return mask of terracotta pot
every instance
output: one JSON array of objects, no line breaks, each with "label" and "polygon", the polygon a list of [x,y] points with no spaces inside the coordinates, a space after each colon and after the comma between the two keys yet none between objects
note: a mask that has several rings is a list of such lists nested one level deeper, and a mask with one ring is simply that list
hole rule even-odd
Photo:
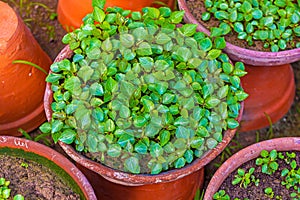
[{"label": "terracotta pot", "polygon": [[[241,124],[239,131],[241,132],[255,130],[270,126],[270,123],[275,123],[285,115],[288,111],[293,103],[295,95],[295,83],[293,69],[290,64],[283,65],[270,67],[262,66],[255,66],[245,65],[245,68],[248,74],[240,79],[243,84],[244,90],[250,95],[245,101],[244,113],[243,114]],[[271,122],[267,119],[270,118]]]},{"label": "terracotta pot", "polygon": [[204,196],[204,200],[212,200],[213,195],[219,190],[219,188],[225,179],[235,170],[240,166],[245,163],[260,156],[260,151],[265,150],[270,151],[274,149],[278,151],[300,151],[300,137],[287,137],[285,138],[279,138],[268,140],[251,145],[241,150],[232,156],[219,167],[210,181],[207,188]]},{"label": "terracotta pot", "polygon": [[25,60],[38,65],[47,71],[52,61],[46,53],[41,48],[21,19],[8,4],[0,1],[0,28],[1,32],[0,37],[0,109],[0,135],[6,134],[13,135],[22,135],[17,131],[20,127],[26,131],[30,131],[38,127],[43,122],[46,120],[43,108],[43,95],[45,88],[45,80],[46,74],[39,70],[31,66],[23,64],[11,64],[15,60]]},{"label": "terracotta pot", "polygon": [[[67,154],[79,164],[82,170],[90,180],[98,197],[104,198],[105,199],[124,199],[137,200],[141,199],[150,200],[157,199],[158,196],[160,200],[179,199],[192,199],[198,187],[202,186],[203,180],[203,167],[220,154],[229,143],[233,137],[237,129],[233,130],[229,130],[224,133],[223,141],[217,145],[214,149],[206,153],[201,159],[197,159],[192,163],[183,168],[169,171],[156,175],[139,174],[137,175],[118,171],[95,162],[79,154],[72,146],[59,142],[60,145]],[[52,93],[50,84],[47,84],[44,99],[44,103],[47,119],[51,120],[52,109],[50,105],[52,101]],[[55,63],[65,58],[71,58],[72,52],[67,45],[56,58]],[[243,104],[242,102],[238,120],[239,122],[243,111]]]},{"label": "terracotta pot", "polygon": [[[281,65],[291,63],[300,60],[300,48],[299,48],[277,52],[266,52],[250,50],[240,47],[239,47],[227,42],[224,50],[232,60],[237,61],[241,61],[246,64],[258,66],[268,66]],[[193,15],[187,5],[185,0],[178,0],[178,8],[185,11],[185,21],[188,23],[198,24],[198,30],[207,33],[205,34],[210,34],[209,30],[200,23]]]},{"label": "terracotta pot", "polygon": [[[92,10],[92,0],[59,0],[58,2],[57,9],[58,19],[60,23],[61,23],[65,30],[70,31],[75,30],[73,29],[79,28],[82,23],[82,20],[86,14],[90,13]],[[136,11],[140,11],[143,7],[151,6],[160,6],[160,4],[156,4],[154,5],[154,0],[133,0],[129,1],[111,0],[107,0],[105,6],[107,7],[111,7],[116,6],[121,7],[125,9]],[[174,6],[175,0],[163,0],[160,2],[167,4],[170,8],[174,8]]]},{"label": "terracotta pot", "polygon": [[[12,151],[14,156],[21,157],[37,162],[39,160],[43,162],[39,163],[46,166],[46,167],[57,166],[68,174],[72,180],[69,184],[72,185],[74,191],[79,190],[77,191],[81,193],[81,197],[90,200],[95,200],[97,199],[93,190],[90,184],[82,172],[71,162],[65,157],[59,153],[52,149],[46,146],[39,143],[33,141],[15,137],[9,136],[0,136],[0,153],[1,149],[8,148],[13,149],[9,151],[4,150],[9,156]],[[45,165],[46,161],[49,164]]]}]

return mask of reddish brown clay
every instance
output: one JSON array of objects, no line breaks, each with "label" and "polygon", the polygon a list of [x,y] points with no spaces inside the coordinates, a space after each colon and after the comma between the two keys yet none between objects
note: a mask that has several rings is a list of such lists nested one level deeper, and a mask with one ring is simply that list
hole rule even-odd
[{"label": "reddish brown clay", "polygon": [[65,157],[63,155],[48,147],[39,143],[21,138],[9,136],[0,136],[0,148],[4,148],[21,149],[26,152],[31,152],[35,154],[43,157],[56,164],[57,165],[70,175],[73,180],[74,178],[74,180],[82,191],[84,195],[87,200],[97,200],[97,199],[94,192],[92,187],[82,172],[71,162]]},{"label": "reddish brown clay", "polygon": [[38,127],[42,122],[46,120],[43,108],[43,97],[45,86],[45,74],[39,70],[28,65],[20,64],[11,64],[15,60],[25,60],[36,64],[48,71],[50,65],[52,61],[49,57],[41,48],[28,29],[13,9],[0,0],[0,28],[1,32],[0,37],[0,117],[0,135],[6,134],[15,135],[19,135],[21,134],[17,131],[20,127],[26,131],[30,131]]},{"label": "reddish brown clay", "polygon": [[284,138],[279,138],[268,140],[262,142],[256,143],[241,150],[232,156],[220,166],[210,181],[204,196],[204,200],[212,200],[213,195],[217,192],[223,181],[235,170],[244,163],[253,159],[257,158],[262,150],[270,151],[274,149],[278,151],[300,151],[300,137],[286,137]]},{"label": "reddish brown clay", "polygon": [[[86,14],[92,12],[92,0],[59,0],[57,8],[58,19],[60,23],[61,23],[65,30],[70,31],[74,29],[79,28],[82,23],[82,20]],[[136,11],[140,11],[143,7],[152,6],[160,6],[160,4],[156,4],[155,5],[154,0],[133,0],[129,1],[113,0],[107,0],[105,6],[107,7],[111,7],[116,6],[121,7],[125,9]],[[175,0],[162,0],[161,3],[167,4],[170,8],[174,8]]]},{"label": "reddish brown clay", "polygon": [[241,123],[240,132],[255,130],[269,126],[271,123],[275,123],[287,113],[291,106],[293,102],[295,95],[295,83],[293,69],[290,64],[283,65],[270,67],[266,66],[255,66],[245,65],[248,74],[241,78],[242,83],[244,90],[250,95],[245,101],[245,107]]},{"label": "reddish brown clay", "polygon": [[[59,142],[60,145],[69,156],[79,164],[79,166],[89,179],[94,188],[95,192],[100,199],[112,199],[116,200],[121,199],[140,200],[138,199],[153,200],[158,198],[161,200],[179,199],[186,200],[191,199],[195,193],[196,189],[202,185],[203,181],[203,167],[220,154],[229,143],[237,130],[233,130],[227,130],[224,134],[223,140],[212,150],[208,152],[200,159],[195,160],[194,162],[181,169],[172,170],[157,175],[137,174],[131,174],[115,170],[100,164],[85,157],[78,153],[72,146]],[[51,120],[52,111],[50,106],[52,101],[52,93],[50,84],[47,84],[44,99],[44,103],[47,119]],[[69,58],[72,56],[72,52],[68,46],[62,50],[56,59],[55,62],[59,61],[65,58]],[[238,121],[240,121],[244,106],[242,102]]]}]

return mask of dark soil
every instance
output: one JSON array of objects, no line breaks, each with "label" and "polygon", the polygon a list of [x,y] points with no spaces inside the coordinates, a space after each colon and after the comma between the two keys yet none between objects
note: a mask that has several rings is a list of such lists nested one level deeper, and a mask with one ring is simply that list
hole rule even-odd
[{"label": "dark soil", "polygon": [[[287,189],[285,186],[281,185],[281,181],[284,181],[284,179],[281,175],[281,171],[286,168],[290,170],[291,169],[290,165],[285,162],[284,160],[278,159],[277,163],[279,164],[279,168],[274,174],[270,175],[265,174],[261,172],[261,167],[255,166],[255,159],[245,163],[238,168],[244,169],[247,173],[252,166],[256,169],[253,174],[255,177],[255,179],[259,179],[259,184],[257,187],[252,181],[246,189],[245,189],[238,184],[236,185],[232,185],[232,181],[234,180],[234,176],[237,174],[237,170],[230,174],[220,187],[220,189],[225,190],[228,195],[233,199],[237,197],[240,199],[244,199],[247,198],[251,200],[268,200],[273,199],[264,194],[264,189],[270,186],[273,190],[274,194],[274,200],[276,196],[282,197],[280,198],[284,200],[287,199],[291,199],[290,194],[292,192],[297,192],[291,188]],[[299,166],[299,160],[300,152],[296,152],[296,158],[297,166]]]},{"label": "dark soil", "polygon": [[[75,200],[80,199],[79,195],[74,193],[64,182],[59,176],[44,166],[35,162],[31,161],[21,158],[5,155],[0,155],[0,177],[10,181],[9,189],[11,187],[11,197],[17,194],[24,195],[25,199],[36,200],[46,199],[51,200]],[[27,166],[22,166],[23,163]]]},{"label": "dark soil", "polygon": [[[219,165],[227,159],[231,155],[244,147],[259,141],[277,137],[296,136],[300,137],[300,61],[292,64],[296,82],[296,94],[293,105],[288,112],[282,119],[266,128],[254,131],[239,133],[237,133],[233,140],[222,154],[210,163],[205,169],[205,178],[204,189]],[[27,23],[34,36],[45,51],[53,60],[59,52],[64,46],[61,42],[61,38],[66,32],[59,23],[56,17],[53,21],[49,17],[52,13],[56,11],[57,0],[23,0],[24,7],[28,7],[31,2],[37,2],[45,5],[52,10],[50,11],[40,6],[29,6],[30,11],[27,15],[21,14],[24,19],[32,19],[27,21]],[[3,0],[13,6],[19,13],[19,0]],[[53,37],[49,37],[49,33],[47,28],[48,24],[54,28],[48,28],[54,31]],[[38,129],[29,134],[34,137],[40,133]],[[52,147],[61,152],[62,152],[58,145],[52,145]],[[190,2],[199,0],[187,0]],[[197,9],[201,9],[201,7]]]},{"label": "dark soil", "polygon": [[[218,19],[216,19],[212,14],[210,20],[206,21],[202,21],[202,13],[206,11],[206,9],[204,4],[204,0],[186,0],[186,2],[187,6],[195,18],[204,26],[208,29],[212,27],[218,27],[220,23]],[[248,44],[245,40],[241,40],[237,38],[238,34],[236,32],[232,31],[232,32],[225,36],[226,41],[234,45],[253,50],[260,51],[270,51],[270,48],[264,48],[263,46],[263,42],[261,41],[253,40],[253,44],[254,45],[250,46]],[[300,38],[295,38],[294,41],[299,42]],[[287,49],[291,49],[291,46],[287,44]]]}]

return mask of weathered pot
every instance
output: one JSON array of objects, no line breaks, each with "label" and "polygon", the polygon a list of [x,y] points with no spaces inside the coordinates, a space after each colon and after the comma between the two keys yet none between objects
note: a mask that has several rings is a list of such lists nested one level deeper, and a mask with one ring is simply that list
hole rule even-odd
[{"label": "weathered pot", "polygon": [[[58,2],[57,9],[58,19],[60,23],[61,23],[65,30],[70,31],[75,30],[73,29],[79,28],[82,23],[82,20],[84,16],[92,11],[92,0],[59,0]],[[156,4],[155,5],[154,0],[133,0],[129,1],[111,0],[107,0],[105,6],[107,7],[111,7],[116,6],[121,7],[125,9],[136,11],[140,11],[143,7],[152,6],[161,6],[160,4]],[[161,2],[167,5],[171,8],[175,8],[174,7],[175,0],[162,0]]]},{"label": "weathered pot", "polygon": [[22,135],[18,131],[19,127],[29,132],[37,127],[46,120],[43,108],[43,96],[45,88],[45,80],[46,74],[39,70],[31,66],[23,64],[13,64],[13,60],[25,60],[38,65],[47,71],[52,61],[46,53],[41,48],[29,30],[25,25],[21,19],[8,4],[0,1],[0,28],[1,32],[0,37],[0,110],[0,135],[6,134],[13,135]]},{"label": "weathered pot", "polygon": [[64,180],[68,182],[65,182],[70,185],[75,192],[81,195],[81,199],[93,200],[97,199],[94,192],[92,187],[84,175],[72,162],[62,155],[54,150],[46,146],[39,143],[33,141],[15,137],[9,136],[0,136],[0,154],[12,155],[18,157],[22,157],[36,162],[41,161],[40,165],[41,164],[46,166],[50,168],[55,173],[61,175]]},{"label": "weathered pot", "polygon": [[[278,52],[268,52],[256,51],[243,48],[232,44],[227,42],[224,50],[232,60],[237,61],[241,61],[246,64],[257,66],[270,66],[281,65],[291,63],[300,60],[300,48],[296,48],[291,50],[287,50]],[[198,30],[207,33],[205,34],[210,34],[209,30],[200,23],[193,15],[187,5],[185,0],[178,0],[178,5],[179,9],[185,11],[185,15],[184,20],[188,23],[198,24]]]},{"label": "weathered pot", "polygon": [[[183,168],[169,171],[156,175],[139,174],[137,175],[118,171],[91,160],[78,153],[72,146],[59,142],[60,145],[67,154],[79,164],[79,166],[89,179],[94,188],[96,195],[101,195],[105,199],[112,199],[116,200],[121,199],[140,200],[138,199],[151,200],[158,198],[162,200],[177,199],[192,199],[196,191],[203,183],[203,167],[220,154],[229,143],[233,137],[237,129],[226,131],[223,138],[223,141],[217,145],[214,149],[208,152],[200,159],[195,160],[195,161]],[[52,101],[52,92],[50,84],[47,84],[44,99],[44,103],[47,119],[51,120],[52,111],[50,106]],[[67,45],[60,53],[54,62],[57,62],[65,58],[71,58],[73,53]],[[238,120],[240,121],[243,109],[243,103],[242,103]]]},{"label": "weathered pot", "polygon": [[300,137],[286,137],[284,138],[279,138],[268,140],[251,145],[241,150],[232,156],[221,165],[215,173],[209,183],[204,196],[204,200],[212,200],[213,195],[218,191],[223,181],[235,170],[240,166],[245,163],[260,156],[260,151],[265,150],[270,151],[274,149],[278,151],[300,151]]},{"label": "weathered pot", "polygon": [[249,131],[253,130],[257,130],[268,126],[272,123],[276,122],[284,116],[288,111],[293,103],[295,95],[295,83],[293,69],[290,64],[283,65],[270,67],[264,66],[255,66],[245,65],[245,69],[248,73],[247,75],[241,78],[244,90],[250,95],[245,101],[245,105],[240,128],[239,132]]}]

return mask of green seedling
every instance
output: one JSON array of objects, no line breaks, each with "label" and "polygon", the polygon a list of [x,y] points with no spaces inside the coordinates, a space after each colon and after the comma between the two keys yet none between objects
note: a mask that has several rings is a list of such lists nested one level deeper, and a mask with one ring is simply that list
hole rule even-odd
[{"label": "green seedling", "polygon": [[[11,199],[11,189],[9,188],[10,182],[11,181],[9,181],[4,178],[0,178],[0,199],[2,200],[6,200]],[[22,195],[18,194],[13,197],[13,200],[24,200],[24,197]]]},{"label": "green seedling", "polygon": [[282,170],[281,175],[283,177],[285,177],[285,180],[282,181],[281,184],[286,186],[287,189],[292,188],[295,190],[298,190],[298,187],[300,183],[300,168],[296,169],[297,168],[297,164],[295,160],[292,160],[290,163],[291,170],[286,168]]},{"label": "green seedling", "polygon": [[232,185],[240,184],[240,188],[241,187],[247,188],[250,183],[253,182],[257,187],[259,183],[259,179],[256,179],[254,175],[253,174],[255,170],[255,168],[250,168],[248,172],[246,174],[245,170],[239,168],[237,171],[237,173],[234,177],[233,182],[232,180]]},{"label": "green seedling", "polygon": [[27,169],[29,167],[28,163],[23,162],[22,161],[21,166]]},{"label": "green seedling", "polygon": [[216,200],[230,200],[230,198],[228,194],[225,194],[227,193],[223,190],[220,190],[214,194],[213,199]]},{"label": "green seedling", "polygon": [[298,187],[298,189],[294,192],[291,193],[290,196],[292,199],[293,200],[299,200],[300,198],[300,187]]},{"label": "green seedling", "polygon": [[204,0],[206,11],[202,15],[202,21],[208,21],[212,16],[221,22],[218,27],[212,28],[211,33],[216,36],[226,35],[233,32],[237,33],[239,39],[248,41],[248,45],[252,46],[255,39],[263,42],[265,48],[270,48],[272,52],[276,52],[280,50],[285,50],[289,46],[293,48],[299,48],[300,44],[299,40],[300,34],[300,28],[299,24],[300,20],[300,10],[299,5],[296,1],[290,0],[263,1],[253,0],[238,1]]},{"label": "green seedling", "polygon": [[288,164],[290,164],[292,160],[296,157],[296,154],[294,152],[288,153],[290,152],[286,152],[285,155],[281,152],[278,153],[278,158],[282,159],[283,160]]},{"label": "green seedling", "polygon": [[272,198],[274,197],[274,193],[272,188],[270,187],[268,187],[264,189],[264,192],[267,197]]},{"label": "green seedling", "polygon": [[141,173],[141,162],[145,162],[144,156],[148,158],[147,168],[149,173],[156,174],[171,168],[180,168],[200,157],[207,151],[213,149],[222,139],[224,130],[236,128],[240,124],[234,119],[239,115],[240,103],[248,96],[241,87],[239,78],[245,75],[244,66],[240,61],[232,66],[227,55],[221,52],[226,44],[223,37],[210,37],[200,32],[196,32],[196,25],[192,24],[179,25],[183,21],[184,11],[172,11],[167,7],[154,8],[150,7],[145,8],[141,12],[133,12],[116,7],[103,10],[104,0],[94,4],[94,10],[83,19],[83,26],[63,36],[63,43],[68,44],[74,53],[74,57],[52,64],[51,69],[52,73],[47,76],[46,81],[52,84],[54,102],[50,105],[53,112],[51,121],[39,128],[44,133],[51,133],[54,142],[60,141],[70,144],[74,143],[77,151],[97,153],[96,160],[106,164],[107,156],[124,159],[123,170],[132,173]]},{"label": "green seedling", "polygon": [[256,165],[261,166],[262,166],[262,173],[264,173],[270,175],[274,173],[278,168],[277,157],[277,151],[275,150],[270,151],[270,154],[268,151],[264,150],[262,150],[260,156],[261,154],[261,157],[256,159]]}]

